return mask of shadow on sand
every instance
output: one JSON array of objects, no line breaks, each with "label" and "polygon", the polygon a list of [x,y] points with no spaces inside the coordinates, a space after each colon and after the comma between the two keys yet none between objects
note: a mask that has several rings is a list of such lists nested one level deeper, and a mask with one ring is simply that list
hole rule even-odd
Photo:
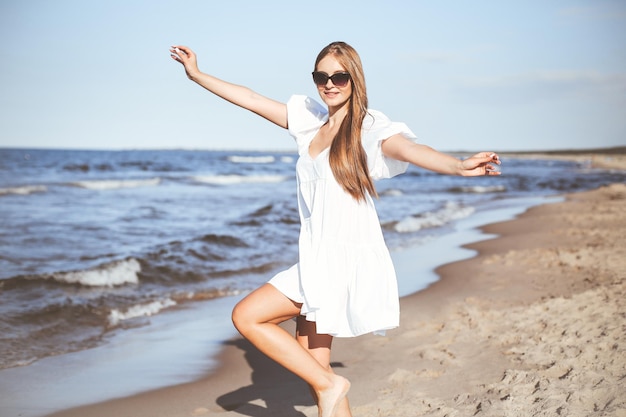
[{"label": "shadow on sand", "polygon": [[257,417],[306,417],[303,413],[296,410],[295,406],[314,406],[313,401],[306,383],[289,371],[266,356],[246,340],[242,339],[237,339],[226,342],[227,345],[232,345],[244,351],[244,356],[252,371],[251,377],[252,384],[222,395],[217,398],[217,403],[226,410],[233,411],[246,416]]}]

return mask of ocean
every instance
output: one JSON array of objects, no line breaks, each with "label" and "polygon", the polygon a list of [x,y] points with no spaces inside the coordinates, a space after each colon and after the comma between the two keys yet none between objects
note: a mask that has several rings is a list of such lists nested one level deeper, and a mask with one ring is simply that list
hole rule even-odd
[{"label": "ocean", "polygon": [[[295,153],[285,152],[150,150],[107,151],[0,149],[0,369],[31,367],[45,358],[94,349],[121,337],[148,330],[157,317],[176,311],[184,312],[199,307],[209,321],[212,307],[248,292],[297,261],[299,223],[295,190]],[[588,162],[503,157],[502,176],[473,178],[442,176],[411,166],[406,174],[376,183],[380,197],[376,203],[386,240],[393,254],[409,247],[423,246],[427,254],[430,243],[457,234],[460,223],[480,219],[481,224],[497,221],[496,210],[519,212],[548,198],[565,193],[583,191],[616,182],[626,182],[625,173],[591,168]],[[413,283],[406,293],[426,287],[432,278],[424,276],[424,282]]]}]

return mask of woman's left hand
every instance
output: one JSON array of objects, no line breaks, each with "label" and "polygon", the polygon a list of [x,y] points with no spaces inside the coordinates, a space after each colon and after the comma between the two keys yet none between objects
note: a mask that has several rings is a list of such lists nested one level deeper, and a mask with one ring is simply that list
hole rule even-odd
[{"label": "woman's left hand", "polygon": [[501,164],[499,157],[495,152],[481,152],[462,161],[461,166],[461,175],[466,176],[498,175],[502,174],[497,167]]}]

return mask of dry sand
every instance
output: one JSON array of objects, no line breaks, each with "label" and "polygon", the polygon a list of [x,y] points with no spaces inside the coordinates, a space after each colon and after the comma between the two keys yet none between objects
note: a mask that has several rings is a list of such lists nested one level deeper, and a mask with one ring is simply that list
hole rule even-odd
[{"label": "dry sand", "polygon": [[[626,184],[617,184],[597,190],[567,196],[567,201],[533,208],[515,220],[487,226],[484,231],[500,235],[496,238],[470,245],[480,256],[438,268],[442,279],[425,290],[401,300],[402,326],[385,337],[369,336],[336,340],[333,352],[335,370],[353,381],[349,396],[354,417],[535,416],[626,416],[626,191]],[[318,415],[304,384],[240,339],[229,341],[221,358],[224,365],[217,373],[195,382],[53,414],[57,417],[97,416],[170,417],[196,416],[311,417]]]},{"label": "dry sand", "polygon": [[486,227],[487,232],[502,234],[498,239],[470,245],[482,253],[478,258],[445,266],[438,270],[445,279],[403,306],[404,315],[420,315],[419,298],[434,297],[441,303],[439,314],[425,320],[406,318],[400,335],[393,337],[395,371],[385,375],[387,387],[370,401],[355,408],[355,416],[626,416],[626,245],[623,240],[626,229],[626,185],[620,184],[594,191],[570,196],[567,202],[532,209],[519,219]]}]

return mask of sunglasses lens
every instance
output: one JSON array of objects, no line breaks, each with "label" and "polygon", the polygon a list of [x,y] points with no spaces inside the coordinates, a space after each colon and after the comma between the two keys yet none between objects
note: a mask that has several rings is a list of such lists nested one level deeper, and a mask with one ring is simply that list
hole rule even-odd
[{"label": "sunglasses lens", "polygon": [[348,82],[350,77],[348,73],[344,72],[345,73],[339,73],[333,74],[330,78],[333,84],[338,87],[342,87],[346,86]]},{"label": "sunglasses lens", "polygon": [[346,72],[336,73],[331,76],[323,72],[316,71],[312,73],[313,79],[315,84],[319,86],[325,86],[330,78],[330,81],[337,87],[342,87],[346,86],[349,81],[350,77],[349,73]]},{"label": "sunglasses lens", "polygon": [[317,72],[317,71],[312,73],[314,83],[319,86],[322,86],[326,84],[329,78],[327,74],[322,72]]}]

